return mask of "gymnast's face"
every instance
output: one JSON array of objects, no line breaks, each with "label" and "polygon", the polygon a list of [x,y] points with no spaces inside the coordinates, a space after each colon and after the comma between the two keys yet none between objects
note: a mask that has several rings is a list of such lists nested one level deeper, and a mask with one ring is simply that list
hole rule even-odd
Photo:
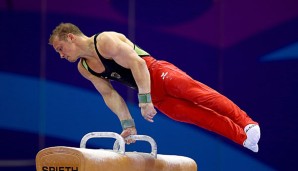
[{"label": "gymnast's face", "polygon": [[53,42],[53,46],[57,53],[59,53],[61,58],[64,59],[68,60],[70,62],[75,62],[78,58],[78,52],[75,42],[74,44],[74,39],[73,35],[68,35],[66,39],[67,40],[61,40],[57,37],[55,38]]}]

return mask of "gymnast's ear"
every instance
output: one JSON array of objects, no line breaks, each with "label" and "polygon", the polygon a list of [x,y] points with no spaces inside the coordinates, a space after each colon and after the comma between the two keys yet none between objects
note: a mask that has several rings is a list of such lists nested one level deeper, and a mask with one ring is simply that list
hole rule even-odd
[{"label": "gymnast's ear", "polygon": [[75,35],[71,33],[68,33],[67,36],[68,39],[72,41],[75,40]]}]

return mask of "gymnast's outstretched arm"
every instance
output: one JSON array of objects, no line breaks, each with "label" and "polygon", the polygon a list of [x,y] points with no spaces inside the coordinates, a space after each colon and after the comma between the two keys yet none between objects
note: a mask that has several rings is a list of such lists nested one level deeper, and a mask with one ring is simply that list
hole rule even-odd
[{"label": "gymnast's outstretched arm", "polygon": [[[102,96],[106,104],[118,117],[120,121],[131,120],[132,120],[132,117],[124,100],[112,86],[109,80],[97,77],[88,72],[82,65],[80,60],[78,64],[78,69],[82,76],[91,81],[97,90]],[[134,135],[138,133],[137,132],[135,126],[124,127],[122,134],[121,135],[125,138],[130,135]],[[128,140],[127,143],[135,142],[133,140]]]}]

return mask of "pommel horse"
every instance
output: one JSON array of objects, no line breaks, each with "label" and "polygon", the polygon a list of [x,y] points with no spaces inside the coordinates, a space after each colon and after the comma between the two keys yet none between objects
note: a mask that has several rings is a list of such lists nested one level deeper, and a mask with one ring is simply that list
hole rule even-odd
[{"label": "pommel horse", "polygon": [[[87,134],[81,139],[80,148],[61,146],[52,147],[46,148],[38,152],[36,156],[36,170],[39,171],[197,171],[197,163],[192,159],[184,156],[168,155],[157,154],[157,145],[154,139],[146,135],[131,135],[129,138],[135,139],[137,141],[145,141],[150,143],[151,147],[151,153],[133,152],[125,152],[125,141],[120,134],[112,132],[92,132]],[[114,143],[113,149],[87,149],[86,147],[87,141],[92,138],[112,138],[116,139]]]}]

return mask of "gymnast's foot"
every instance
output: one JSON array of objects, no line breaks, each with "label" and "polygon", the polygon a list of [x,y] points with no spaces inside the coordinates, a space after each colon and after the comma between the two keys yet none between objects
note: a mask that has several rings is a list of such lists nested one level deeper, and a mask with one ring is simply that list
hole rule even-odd
[{"label": "gymnast's foot", "polygon": [[243,146],[253,151],[254,152],[258,152],[259,149],[258,144],[260,137],[260,129],[259,125],[255,124],[248,124],[244,129],[245,132],[247,136],[247,139],[244,141]]}]

